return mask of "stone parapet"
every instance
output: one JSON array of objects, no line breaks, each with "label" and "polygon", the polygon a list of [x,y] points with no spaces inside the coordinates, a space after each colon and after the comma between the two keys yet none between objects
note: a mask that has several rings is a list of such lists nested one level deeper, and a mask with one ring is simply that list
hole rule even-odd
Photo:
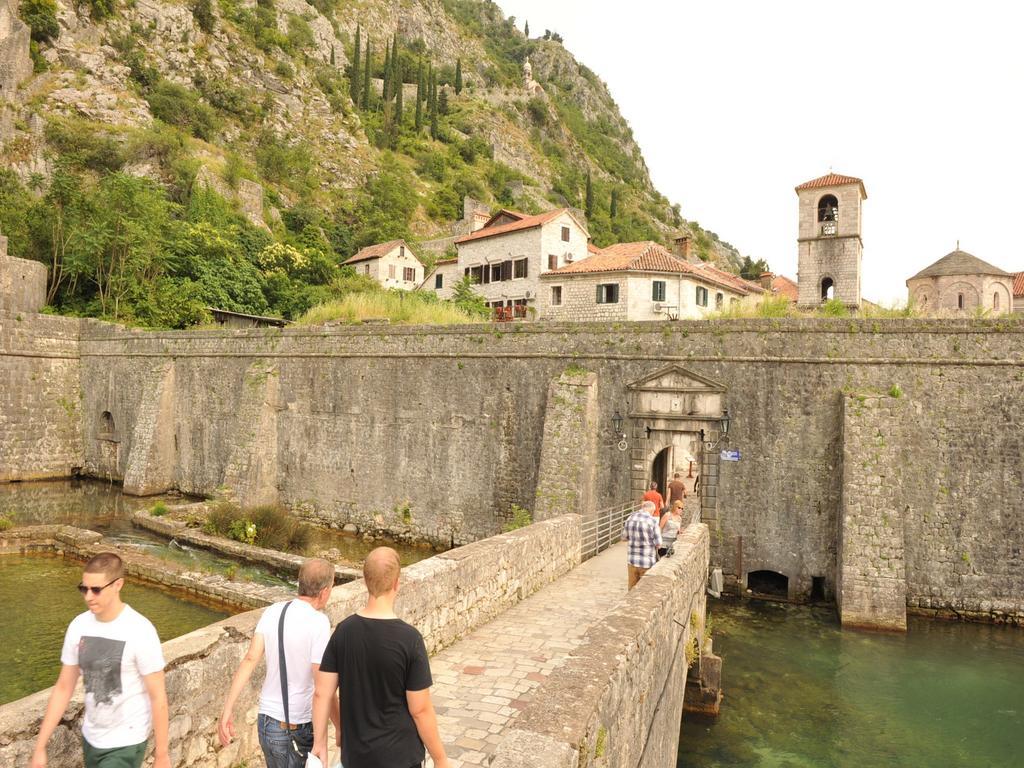
[{"label": "stone parapet", "polygon": [[555,670],[535,692],[530,706],[522,711],[498,748],[490,768],[574,768],[598,764],[610,768],[651,768],[675,765],[688,663],[702,643],[705,620],[705,588],[709,558],[709,532],[705,525],[690,525],[680,534],[673,557],[663,559],[600,621],[589,630],[584,641],[565,664]]}]

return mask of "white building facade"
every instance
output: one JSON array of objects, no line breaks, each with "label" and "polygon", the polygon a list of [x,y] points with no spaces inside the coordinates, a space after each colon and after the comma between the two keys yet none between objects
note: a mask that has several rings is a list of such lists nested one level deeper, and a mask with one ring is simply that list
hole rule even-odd
[{"label": "white building facade", "polygon": [[494,310],[496,320],[526,319],[536,314],[541,275],[555,269],[585,260],[591,252],[588,248],[589,234],[583,223],[566,208],[532,216],[503,210],[493,216],[482,229],[455,240],[458,254],[455,270],[445,263],[439,288],[428,279],[423,287],[428,290],[435,290],[444,298],[449,298],[453,276],[456,280],[467,274],[474,280],[474,290],[483,297]]},{"label": "white building facade", "polygon": [[424,281],[424,267],[404,240],[395,240],[389,242],[368,246],[362,249],[343,264],[355,268],[358,273],[370,276],[386,288],[402,290],[414,290]]},{"label": "white building facade", "polygon": [[689,263],[653,241],[617,244],[598,252],[582,263],[576,263],[542,274],[537,306],[539,319],[561,321],[639,320],[698,319],[741,302],[759,301],[763,293],[761,288],[732,274],[703,263]]}]

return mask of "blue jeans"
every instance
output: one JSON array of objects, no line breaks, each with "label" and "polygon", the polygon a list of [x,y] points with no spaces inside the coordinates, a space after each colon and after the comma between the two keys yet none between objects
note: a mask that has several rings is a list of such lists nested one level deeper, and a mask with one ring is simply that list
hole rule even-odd
[{"label": "blue jeans", "polygon": [[313,744],[313,734],[312,723],[301,724],[299,728],[292,730],[282,728],[278,720],[261,713],[258,717],[258,734],[261,747],[265,757],[267,768],[303,768],[308,754]]}]

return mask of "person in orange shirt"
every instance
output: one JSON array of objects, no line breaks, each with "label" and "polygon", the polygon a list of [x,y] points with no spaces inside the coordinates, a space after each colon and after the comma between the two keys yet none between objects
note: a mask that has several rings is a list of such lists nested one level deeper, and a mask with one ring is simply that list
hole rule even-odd
[{"label": "person in orange shirt", "polygon": [[660,516],[665,505],[663,497],[658,491],[658,484],[655,480],[650,483],[649,490],[642,496],[642,501],[650,501],[655,505],[656,513],[659,517]]}]

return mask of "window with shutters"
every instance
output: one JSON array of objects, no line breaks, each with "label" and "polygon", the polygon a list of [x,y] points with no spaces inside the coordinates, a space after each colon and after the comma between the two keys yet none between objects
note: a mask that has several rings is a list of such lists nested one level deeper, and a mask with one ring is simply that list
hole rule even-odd
[{"label": "window with shutters", "polygon": [[443,274],[439,273],[435,275],[435,290],[439,290],[443,288]]},{"label": "window with shutters", "polygon": [[414,267],[404,267],[403,270],[403,275],[404,281],[409,282],[415,282],[416,276]]},{"label": "window with shutters", "polygon": [[555,254],[548,254],[548,269],[553,270],[558,268],[558,256]]},{"label": "window with shutters", "polygon": [[508,260],[501,262],[501,280],[504,281],[511,280],[513,273],[513,264],[512,260]]},{"label": "window with shutters", "polygon": [[567,226],[561,226],[561,240],[564,242],[570,242],[570,228]]},{"label": "window with shutters", "polygon": [[528,259],[526,258],[516,259],[514,263],[514,278],[526,278],[528,275]]},{"label": "window with shutters", "polygon": [[619,284],[615,283],[611,284],[601,284],[597,285],[597,295],[596,300],[598,304],[611,304],[618,303],[619,299]]},{"label": "window with shutters", "polygon": [[706,307],[708,304],[708,292],[707,288],[700,286],[696,287],[696,305]]},{"label": "window with shutters", "polygon": [[388,269],[388,278],[394,279],[396,275],[396,266],[393,264],[389,264]]},{"label": "window with shutters", "polygon": [[561,306],[562,302],[562,286],[552,286],[551,291],[551,306]]},{"label": "window with shutters", "polygon": [[666,282],[662,280],[654,280],[652,283],[652,301],[657,302],[664,302],[666,295]]}]

